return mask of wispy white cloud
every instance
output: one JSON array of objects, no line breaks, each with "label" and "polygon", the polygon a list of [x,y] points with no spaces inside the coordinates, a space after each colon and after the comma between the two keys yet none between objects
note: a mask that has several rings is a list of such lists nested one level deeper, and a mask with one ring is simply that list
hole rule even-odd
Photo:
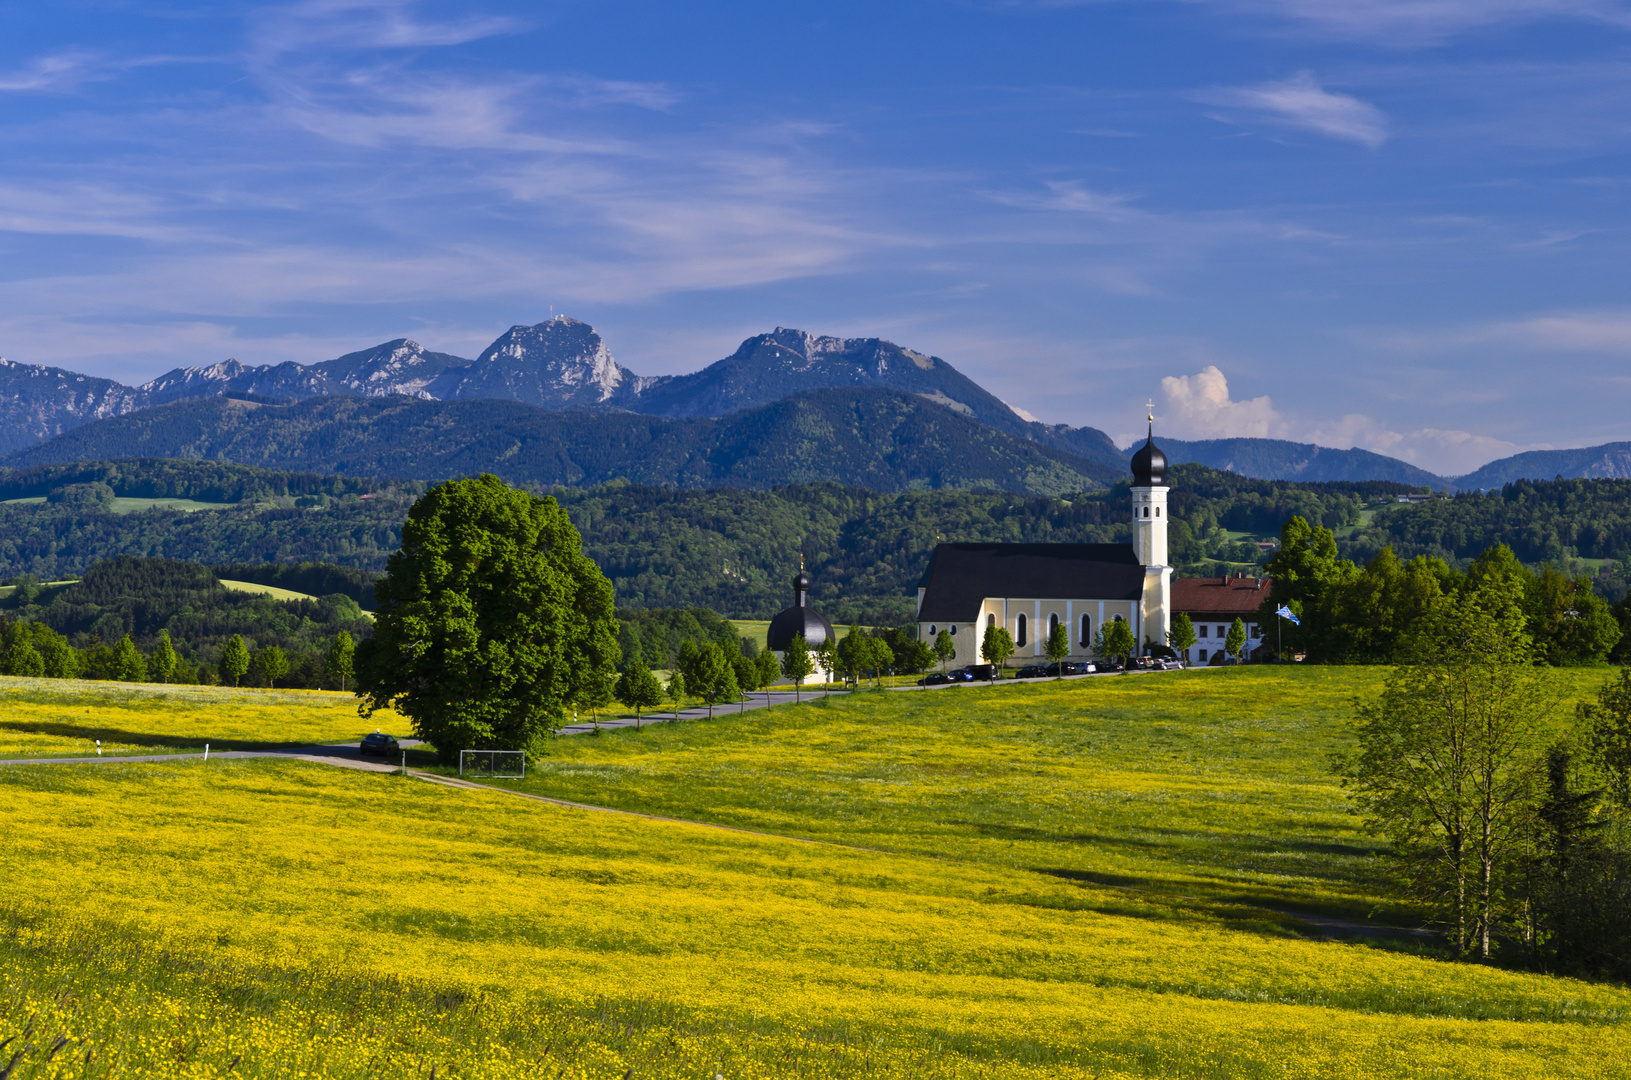
[{"label": "wispy white cloud", "polygon": [[0,74],[0,91],[15,92],[41,92],[69,90],[92,78],[98,77],[102,57],[98,52],[70,49],[43,56],[22,68]]},{"label": "wispy white cloud", "polygon": [[1198,102],[1227,110],[1218,118],[1234,122],[1262,122],[1314,132],[1335,139],[1354,142],[1372,149],[1380,148],[1389,138],[1389,119],[1376,107],[1349,95],[1328,91],[1322,87],[1310,71],[1301,71],[1286,80],[1239,88],[1219,88],[1196,95]]},{"label": "wispy white cloud", "polygon": [[420,19],[415,13],[413,0],[308,0],[264,11],[250,43],[258,59],[267,60],[285,53],[322,47],[352,50],[375,49],[416,49],[455,46],[524,29],[525,23],[511,18],[480,16],[441,22]]},{"label": "wispy white cloud", "polygon": [[[1292,27],[1299,33],[1334,40],[1362,42],[1392,48],[1412,48],[1436,45],[1464,33],[1497,26],[1523,24],[1548,20],[1583,22],[1631,28],[1631,4],[1624,0],[1176,0],[1181,3],[1213,8],[1232,16],[1243,16]],[[1025,8],[1074,7],[1125,0],[1007,0],[999,6]]]},{"label": "wispy white cloud", "polygon": [[1495,344],[1515,345],[1532,352],[1585,352],[1612,355],[1631,355],[1631,309],[1606,309],[1551,313],[1524,318],[1412,331],[1387,331],[1364,335],[1364,339],[1400,353],[1432,354]]},{"label": "wispy white cloud", "polygon": [[1631,26],[1631,5],[1621,0],[1190,0],[1241,14],[1275,17],[1327,37],[1399,47],[1432,45],[1468,31],[1501,25],[1550,20],[1586,21],[1624,27]]}]

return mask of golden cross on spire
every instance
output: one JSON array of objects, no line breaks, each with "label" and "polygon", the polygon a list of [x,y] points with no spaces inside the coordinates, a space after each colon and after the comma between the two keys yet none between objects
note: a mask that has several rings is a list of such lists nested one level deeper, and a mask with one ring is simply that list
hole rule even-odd
[{"label": "golden cross on spire", "polygon": [[1148,421],[1153,423],[1153,399],[1148,399],[1146,404],[1148,415]]},{"label": "golden cross on spire", "polygon": [[805,569],[805,561],[802,552],[800,554],[800,570],[802,573]]}]

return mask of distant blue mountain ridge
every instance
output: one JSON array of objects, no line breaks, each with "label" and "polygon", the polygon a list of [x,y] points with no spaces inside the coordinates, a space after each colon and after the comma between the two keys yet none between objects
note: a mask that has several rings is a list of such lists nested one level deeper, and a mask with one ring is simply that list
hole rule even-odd
[{"label": "distant blue mountain ridge", "polygon": [[[1446,478],[1392,457],[1357,448],[1342,450],[1282,440],[1246,438],[1189,441],[1158,436],[1157,441],[1172,463],[1195,463],[1257,479],[1310,482],[1384,480],[1449,491],[1494,489],[1518,480],[1548,480],[1556,478],[1631,478],[1631,442],[1618,442],[1583,448],[1526,452],[1493,461],[1466,475]],[[1121,452],[1127,459],[1143,441],[1139,439]]]}]

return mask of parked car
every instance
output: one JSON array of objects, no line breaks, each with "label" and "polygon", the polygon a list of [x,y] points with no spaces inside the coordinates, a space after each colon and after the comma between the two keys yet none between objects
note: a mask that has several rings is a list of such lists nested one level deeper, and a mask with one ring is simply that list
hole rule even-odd
[{"label": "parked car", "polygon": [[1050,677],[1053,673],[1053,666],[1029,666],[1019,669],[1014,676],[1018,679],[1028,679]]},{"label": "parked car", "polygon": [[400,749],[398,741],[390,735],[377,732],[366,735],[360,746],[360,754],[365,755],[376,754],[387,756],[398,753]]},{"label": "parked car", "polygon": [[964,681],[960,672],[941,673],[937,672],[929,674],[917,681],[917,685],[926,686],[944,685]]},{"label": "parked car", "polygon": [[991,664],[966,665],[961,671],[967,681],[987,681],[996,678],[996,666]]}]

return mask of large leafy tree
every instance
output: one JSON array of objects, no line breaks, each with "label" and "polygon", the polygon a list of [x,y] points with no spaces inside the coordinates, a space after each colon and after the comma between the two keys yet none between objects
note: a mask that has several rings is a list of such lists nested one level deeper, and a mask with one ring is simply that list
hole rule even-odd
[{"label": "large leafy tree", "polygon": [[1521,581],[1494,574],[1435,608],[1420,628],[1403,663],[1387,679],[1380,697],[1358,706],[1357,753],[1338,759],[1337,768],[1369,830],[1388,839],[1396,868],[1409,893],[1436,913],[1455,955],[1489,957],[1493,937],[1520,902],[1522,861],[1536,786],[1542,721],[1555,699],[1545,668],[1537,668],[1522,606]]},{"label": "large leafy tree", "polygon": [[1302,611],[1301,626],[1284,626],[1284,644],[1288,651],[1306,650],[1312,659],[1328,659],[1331,653],[1342,650],[1345,640],[1338,625],[1338,606],[1336,602],[1341,590],[1359,574],[1351,560],[1339,559],[1332,529],[1313,525],[1300,516],[1293,516],[1281,527],[1281,547],[1269,564],[1267,572],[1272,579],[1271,592],[1258,613],[1258,625],[1272,625],[1274,611],[1288,603],[1294,611]]},{"label": "large leafy tree", "polygon": [[369,711],[392,705],[411,719],[416,734],[433,745],[443,761],[453,762],[461,749],[538,750],[567,707],[604,683],[619,659],[611,584],[583,552],[579,535],[553,498],[539,498],[487,475],[438,485],[419,499],[409,511],[401,548],[388,560],[386,575],[375,586],[376,630],[357,650],[357,691]]}]

